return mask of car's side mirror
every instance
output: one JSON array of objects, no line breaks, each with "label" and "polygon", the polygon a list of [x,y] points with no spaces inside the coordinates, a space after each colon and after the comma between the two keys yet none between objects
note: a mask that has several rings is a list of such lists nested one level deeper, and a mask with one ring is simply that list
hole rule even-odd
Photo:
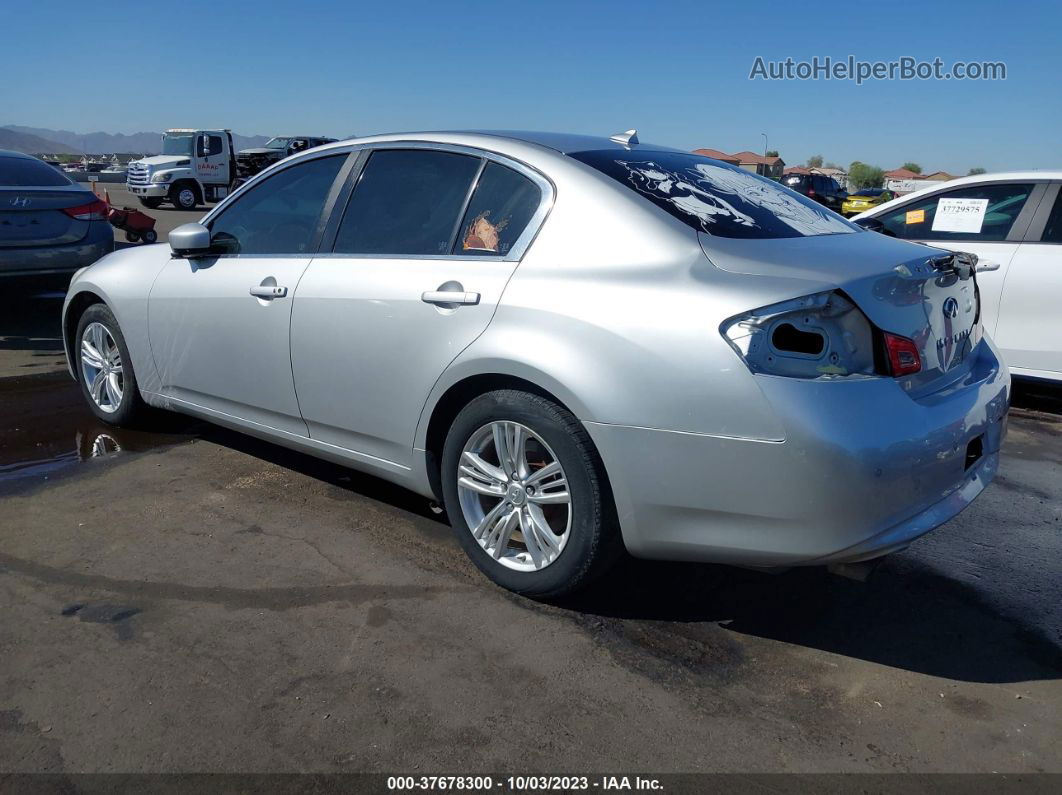
[{"label": "car's side mirror", "polygon": [[177,227],[169,233],[168,240],[174,256],[181,257],[188,257],[205,256],[211,252],[211,234],[208,228],[198,223],[188,223]]},{"label": "car's side mirror", "polygon": [[855,219],[853,222],[857,225],[869,231],[873,231],[881,233],[885,232],[884,224],[877,218],[871,217],[865,217],[863,218]]}]

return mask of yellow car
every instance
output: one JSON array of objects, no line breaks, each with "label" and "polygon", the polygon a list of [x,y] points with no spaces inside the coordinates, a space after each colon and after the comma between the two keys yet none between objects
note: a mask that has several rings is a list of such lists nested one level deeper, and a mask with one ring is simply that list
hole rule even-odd
[{"label": "yellow car", "polygon": [[894,196],[891,191],[881,188],[865,188],[849,194],[847,199],[842,204],[841,211],[845,218],[865,211],[891,200]]}]

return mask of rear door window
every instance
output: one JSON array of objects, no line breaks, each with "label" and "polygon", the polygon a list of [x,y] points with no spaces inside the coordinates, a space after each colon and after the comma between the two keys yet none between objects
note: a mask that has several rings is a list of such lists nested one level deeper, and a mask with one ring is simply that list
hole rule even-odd
[{"label": "rear door window", "polygon": [[958,188],[904,204],[878,217],[889,233],[904,239],[937,240],[1002,241],[1006,239],[1016,218],[1023,208],[1033,187],[1031,183],[1016,184],[997,183]]},{"label": "rear door window", "polygon": [[494,162],[487,162],[461,223],[460,229],[452,253],[464,256],[504,256],[508,254],[525,229],[541,202],[541,189],[530,180],[512,169]]},{"label": "rear door window", "polygon": [[1041,237],[1041,242],[1062,243],[1062,191],[1060,191],[1052,209]]},{"label": "rear door window", "polygon": [[630,151],[609,149],[574,152],[570,156],[602,172],[692,228],[716,236],[734,238],[781,238],[857,232],[859,228],[812,200],[784,189],[773,181],[744,170],[697,155],[666,151]]},{"label": "rear door window", "polygon": [[7,187],[52,187],[67,186],[73,184],[71,180],[53,166],[35,159],[5,156],[0,156],[0,189]]},{"label": "rear door window", "polygon": [[482,162],[480,158],[448,152],[416,149],[382,149],[372,153],[350,198],[338,230],[334,251],[348,254],[417,256],[449,254],[453,248],[461,214],[473,182]]}]

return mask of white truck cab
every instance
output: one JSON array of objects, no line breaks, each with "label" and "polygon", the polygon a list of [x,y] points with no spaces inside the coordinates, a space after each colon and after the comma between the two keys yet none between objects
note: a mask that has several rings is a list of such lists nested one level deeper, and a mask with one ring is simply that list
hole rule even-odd
[{"label": "white truck cab", "polygon": [[232,190],[236,174],[235,158],[230,130],[169,129],[162,136],[162,154],[130,162],[127,173],[127,188],[146,207],[157,208],[165,201],[171,202],[176,209],[193,210],[203,201],[217,202]]}]

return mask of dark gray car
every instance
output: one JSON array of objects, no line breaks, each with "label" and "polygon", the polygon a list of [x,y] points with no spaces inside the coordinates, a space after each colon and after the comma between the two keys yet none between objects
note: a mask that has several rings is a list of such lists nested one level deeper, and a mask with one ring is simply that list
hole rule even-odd
[{"label": "dark gray car", "polygon": [[0,277],[71,273],[94,262],[113,249],[113,231],[107,219],[107,207],[93,192],[69,179],[66,175],[39,159],[12,151],[0,150]]}]

